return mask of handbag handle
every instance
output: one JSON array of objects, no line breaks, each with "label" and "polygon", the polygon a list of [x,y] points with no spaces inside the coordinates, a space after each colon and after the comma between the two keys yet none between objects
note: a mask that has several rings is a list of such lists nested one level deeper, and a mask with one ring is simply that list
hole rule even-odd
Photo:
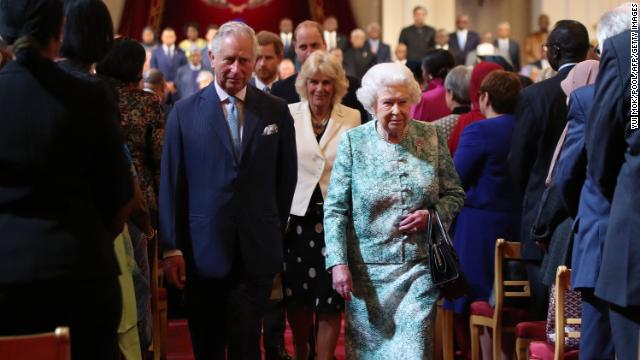
[{"label": "handbag handle", "polygon": [[[436,268],[440,271],[444,271],[446,264],[438,248],[441,244],[441,241],[443,241],[450,246],[452,246],[448,236],[441,221],[440,217],[437,211],[434,209],[428,211],[428,217],[427,234],[428,246],[433,249],[432,253],[435,257],[434,260]],[[437,243],[435,243],[432,235],[433,231],[432,212],[433,212],[440,231],[440,238]]]}]

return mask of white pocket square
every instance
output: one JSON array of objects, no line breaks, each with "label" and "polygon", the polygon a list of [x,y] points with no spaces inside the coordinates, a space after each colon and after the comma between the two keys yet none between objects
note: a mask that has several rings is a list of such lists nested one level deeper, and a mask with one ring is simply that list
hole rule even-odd
[{"label": "white pocket square", "polygon": [[279,129],[277,125],[278,124],[271,124],[267,126],[266,126],[263,131],[262,136],[265,136],[274,134],[278,133]]}]

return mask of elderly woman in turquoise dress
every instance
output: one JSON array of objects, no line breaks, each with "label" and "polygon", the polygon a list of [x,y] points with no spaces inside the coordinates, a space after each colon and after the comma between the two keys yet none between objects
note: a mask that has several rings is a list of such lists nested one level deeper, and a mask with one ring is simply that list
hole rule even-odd
[{"label": "elderly woman in turquoise dress", "polygon": [[428,249],[425,229],[430,211],[436,210],[444,221],[450,221],[463,205],[465,195],[447,148],[446,138],[437,126],[410,119],[410,107],[420,100],[420,90],[411,73],[406,67],[391,62],[373,66],[362,79],[362,86],[357,93],[358,98],[376,120],[343,133],[338,149],[324,206],[324,224],[326,247],[326,267],[331,270],[334,289],[346,300],[346,359],[430,359],[433,355],[433,330],[434,308],[439,295],[431,279],[428,261]]}]

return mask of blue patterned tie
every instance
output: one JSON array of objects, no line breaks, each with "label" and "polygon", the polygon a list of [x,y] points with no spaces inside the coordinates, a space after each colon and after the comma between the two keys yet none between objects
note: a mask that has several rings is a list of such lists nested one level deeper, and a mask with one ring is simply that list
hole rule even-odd
[{"label": "blue patterned tie", "polygon": [[240,130],[240,126],[238,116],[238,111],[235,97],[231,96],[228,98],[229,102],[227,109],[227,120],[230,130],[235,153],[238,159],[240,156],[241,147]]},{"label": "blue patterned tie", "polygon": [[269,86],[265,85],[263,89],[263,93],[264,92],[268,94],[270,94],[270,90]]}]

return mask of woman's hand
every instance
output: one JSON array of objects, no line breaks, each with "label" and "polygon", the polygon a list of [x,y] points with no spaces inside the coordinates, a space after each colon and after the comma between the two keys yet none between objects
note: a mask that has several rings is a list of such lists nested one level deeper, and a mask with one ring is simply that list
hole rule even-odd
[{"label": "woman's hand", "polygon": [[413,212],[406,215],[400,223],[399,230],[404,232],[415,233],[421,231],[425,229],[427,225],[429,212],[428,210],[417,210]]},{"label": "woman's hand", "polygon": [[353,286],[351,274],[349,270],[348,265],[337,265],[332,268],[333,288],[341,297],[347,301],[351,301],[351,293],[353,289]]}]

